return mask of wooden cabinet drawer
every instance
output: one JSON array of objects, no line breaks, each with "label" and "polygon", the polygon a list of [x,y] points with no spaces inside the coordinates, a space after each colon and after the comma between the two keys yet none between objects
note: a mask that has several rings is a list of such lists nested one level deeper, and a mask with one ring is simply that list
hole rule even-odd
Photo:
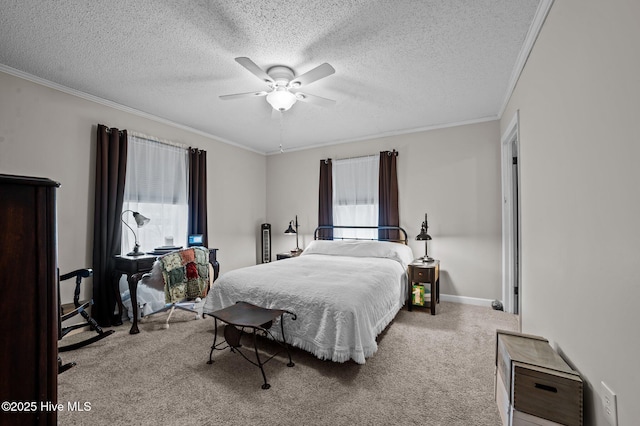
[{"label": "wooden cabinet drawer", "polygon": [[513,362],[513,409],[564,425],[582,425],[582,381],[577,374],[559,372],[539,366]]},{"label": "wooden cabinet drawer", "polygon": [[434,269],[430,268],[414,268],[409,268],[409,278],[411,282],[433,283],[431,282],[435,280],[435,276],[434,278],[435,273]]},{"label": "wooden cabinet drawer", "polygon": [[[496,367],[500,372],[506,389],[511,390],[513,377],[513,364],[515,361],[533,365],[538,365],[564,372],[570,373],[574,372],[551,347],[546,339],[536,336],[501,330],[497,330],[497,335],[496,358]],[[510,400],[513,405],[513,402],[510,394]]]}]

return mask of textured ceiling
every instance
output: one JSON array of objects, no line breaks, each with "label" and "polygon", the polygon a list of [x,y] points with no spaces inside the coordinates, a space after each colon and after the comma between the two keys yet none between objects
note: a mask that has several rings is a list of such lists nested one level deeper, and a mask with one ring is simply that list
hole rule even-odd
[{"label": "textured ceiling", "polygon": [[[281,142],[285,150],[407,132],[427,128],[497,118],[506,99],[513,73],[517,73],[517,62],[540,0],[319,0],[238,0],[232,1],[88,0],[25,0],[0,2],[0,64],[47,81],[129,107],[263,153],[277,152]],[[268,87],[233,59],[240,56],[248,57],[265,70],[274,65],[286,65],[300,75],[327,61],[336,69],[334,74],[304,87],[304,92],[336,100],[333,109],[299,101],[279,119],[272,119],[271,108],[264,97],[222,101],[218,95],[264,90]]]}]

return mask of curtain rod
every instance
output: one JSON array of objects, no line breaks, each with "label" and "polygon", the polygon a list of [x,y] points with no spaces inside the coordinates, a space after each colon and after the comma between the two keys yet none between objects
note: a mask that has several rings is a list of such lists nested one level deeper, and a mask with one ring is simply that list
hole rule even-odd
[{"label": "curtain rod", "polygon": [[[110,128],[106,126],[105,125],[105,129],[106,133],[110,133],[112,132],[112,128]],[[121,136],[123,134],[123,130],[118,130],[118,132]]]},{"label": "curtain rod", "polygon": [[186,145],[179,143],[167,140],[161,139],[156,137],[150,136],[137,132],[133,131],[129,131],[129,134],[133,136],[151,141],[160,143],[184,149],[189,149],[190,147]]},{"label": "curtain rod", "polygon": [[[378,154],[369,154],[371,155],[358,156],[342,158],[336,158],[335,161],[346,160],[363,158],[376,157],[380,155]],[[381,151],[383,152],[387,152],[388,157],[389,156],[393,155],[398,156],[399,154],[397,150],[393,149],[392,151]],[[326,165],[328,160],[332,160],[329,158],[324,160]]]},{"label": "curtain rod", "polygon": [[361,159],[373,157],[377,157],[380,155],[378,154],[373,154],[369,155],[357,156],[342,158],[336,158],[335,161],[349,160],[354,159]]}]

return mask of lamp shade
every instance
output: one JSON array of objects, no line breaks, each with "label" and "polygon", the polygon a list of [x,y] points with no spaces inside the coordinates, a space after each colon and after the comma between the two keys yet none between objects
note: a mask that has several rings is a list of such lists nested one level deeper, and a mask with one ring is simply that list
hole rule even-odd
[{"label": "lamp shade", "polygon": [[421,241],[425,241],[432,240],[432,237],[428,234],[427,234],[425,229],[423,227],[420,233],[415,239]]},{"label": "lamp shade", "polygon": [[428,227],[428,222],[427,215],[425,212],[425,219],[421,226],[421,230],[419,235],[417,237],[416,235],[416,240],[423,241],[427,241],[432,239],[430,235],[427,233]]},{"label": "lamp shade", "polygon": [[139,256],[145,254],[139,251],[140,245],[138,241],[137,235],[132,227],[130,227],[124,219],[124,215],[128,212],[132,213],[138,229],[150,222],[150,219],[139,213],[131,210],[124,210],[121,215],[121,220],[124,225],[131,230],[134,236],[134,242],[135,240],[133,251],[127,254],[129,256]]},{"label": "lamp shade", "polygon": [[286,234],[295,234],[297,233],[296,230],[293,229],[293,221],[290,221],[288,228],[283,232]]},{"label": "lamp shade", "polygon": [[292,253],[296,253],[302,251],[299,247],[298,238],[298,223],[297,214],[295,217],[295,221],[291,220],[288,227],[286,231],[285,229],[285,234],[291,235],[295,235],[296,237],[296,248],[295,250],[291,250]]},{"label": "lamp shade", "polygon": [[145,225],[150,222],[150,219],[137,212],[133,212],[133,216],[137,225],[138,229],[139,228]]},{"label": "lamp shade", "polygon": [[285,87],[277,87],[276,89],[269,93],[266,97],[267,102],[275,109],[279,111],[285,111],[291,108],[296,101],[296,96],[292,93]]}]

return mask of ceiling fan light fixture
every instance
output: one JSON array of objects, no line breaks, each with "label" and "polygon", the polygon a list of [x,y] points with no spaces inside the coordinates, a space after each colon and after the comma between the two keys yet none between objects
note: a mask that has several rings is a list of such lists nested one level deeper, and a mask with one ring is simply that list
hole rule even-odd
[{"label": "ceiling fan light fixture", "polygon": [[277,87],[276,89],[269,93],[266,97],[267,102],[275,109],[279,111],[286,111],[292,107],[297,100],[296,96],[292,93],[288,91],[286,87]]},{"label": "ceiling fan light fixture", "polygon": [[276,65],[269,68],[265,71],[247,57],[238,57],[234,60],[269,86],[270,91],[239,93],[219,96],[221,100],[226,100],[251,97],[265,96],[267,101],[275,111],[283,112],[288,110],[298,101],[302,101],[326,107],[330,107],[334,105],[335,101],[314,95],[299,93],[297,89],[304,86],[331,75],[335,73],[335,69],[328,63],[324,63],[303,74],[296,77],[293,69],[282,65]]}]

